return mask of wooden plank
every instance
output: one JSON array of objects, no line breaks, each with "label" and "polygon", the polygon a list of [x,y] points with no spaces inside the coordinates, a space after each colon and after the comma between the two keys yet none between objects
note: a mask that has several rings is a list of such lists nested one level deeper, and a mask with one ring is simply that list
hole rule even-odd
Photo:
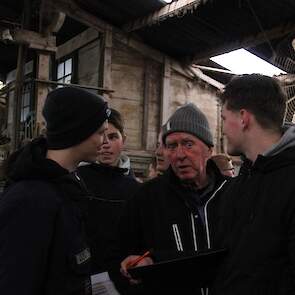
[{"label": "wooden plank", "polygon": [[170,89],[171,69],[171,62],[170,60],[167,56],[165,59],[163,71],[162,91],[161,96],[161,103],[160,124],[161,126],[166,123],[169,117],[170,93],[171,93]]},{"label": "wooden plank", "polygon": [[198,6],[208,1],[209,0],[177,0],[179,1],[174,1],[170,4],[168,4],[159,10],[151,13],[144,17],[140,18],[125,25],[123,28],[124,31],[131,32],[137,30],[146,26],[152,25],[164,20],[170,17],[181,15],[182,16],[189,12],[191,12],[199,7]]},{"label": "wooden plank", "polygon": [[221,83],[206,75],[199,69],[196,67],[189,67],[189,69],[195,76],[196,77],[202,80],[212,86],[220,90],[222,90],[224,88],[224,84]]},{"label": "wooden plank", "polygon": [[[36,128],[35,132],[38,133],[45,127],[45,122],[42,114],[42,110],[48,93],[48,85],[40,83],[36,83],[36,89],[35,87],[36,93]],[[37,79],[39,79],[44,80],[49,79],[50,65],[50,54],[38,53],[37,58],[36,75]]]},{"label": "wooden plank", "polygon": [[258,34],[253,34],[244,38],[230,42],[230,41],[225,45],[223,44],[219,46],[217,44],[212,50],[203,50],[202,52],[196,53],[191,62],[197,63],[201,61],[205,58],[207,58],[221,54],[225,53],[241,48],[249,48],[254,47],[260,44],[280,37],[285,36],[290,33],[295,33],[295,23],[286,23],[272,29],[257,33]]},{"label": "wooden plank", "polygon": [[149,112],[149,106],[151,98],[150,95],[151,95],[150,91],[151,83],[151,75],[152,69],[151,65],[147,60],[146,62],[144,78],[144,87],[143,106],[143,111],[142,140],[142,149],[147,149],[147,143],[148,145],[147,138],[148,140]]},{"label": "wooden plank", "polygon": [[74,51],[79,49],[91,42],[99,38],[99,33],[96,29],[92,28],[90,28],[74,37],[70,40],[59,46],[58,47],[56,54],[56,59],[58,59],[71,53]]},{"label": "wooden plank", "polygon": [[69,0],[55,0],[54,2],[54,6],[55,6],[57,10],[59,10],[63,12],[67,15],[76,20],[81,22],[90,27],[94,27],[102,32],[109,26],[106,22],[102,21],[92,14],[85,11],[78,5],[73,1]]},{"label": "wooden plank", "polygon": [[13,42],[20,44],[26,44],[29,48],[34,49],[51,52],[56,52],[57,49],[55,45],[55,37],[53,36],[44,37],[40,34],[36,32],[28,30],[23,29],[19,29],[14,32],[13,37]]},{"label": "wooden plank", "polygon": [[[22,43],[24,44],[19,44],[18,49],[17,65],[16,72],[15,87],[14,91],[13,108],[13,120],[12,145],[12,151],[16,151],[19,146],[20,141],[21,123],[21,111],[22,97],[24,78],[25,68],[25,64],[27,56],[28,51],[28,47],[26,43]],[[30,25],[31,9],[31,4],[29,0],[25,0],[24,3],[22,23],[22,29],[26,29]]]},{"label": "wooden plank", "polygon": [[[112,52],[113,40],[112,27],[108,25],[107,29],[104,34],[103,54],[102,67],[102,75],[103,75],[102,79],[103,83],[103,87],[106,88],[111,89],[112,87]],[[109,94],[105,95],[106,99],[110,98]]]},{"label": "wooden plank", "polygon": [[65,83],[49,80],[35,79],[35,81],[44,84],[58,85],[65,86],[71,86],[81,88],[96,90],[103,92],[110,93],[115,91],[110,89],[94,86],[88,85],[75,84],[71,83]]}]

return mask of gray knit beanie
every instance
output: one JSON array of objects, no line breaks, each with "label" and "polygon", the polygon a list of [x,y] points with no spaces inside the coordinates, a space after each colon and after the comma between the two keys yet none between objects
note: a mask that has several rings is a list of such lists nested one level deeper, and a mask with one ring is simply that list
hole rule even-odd
[{"label": "gray knit beanie", "polygon": [[184,132],[189,133],[195,136],[204,142],[207,146],[214,147],[213,141],[213,137],[209,125],[208,121],[206,117],[203,112],[192,103],[188,103],[175,111],[168,120],[166,124],[162,127],[162,139],[165,144],[166,136],[175,132]]}]

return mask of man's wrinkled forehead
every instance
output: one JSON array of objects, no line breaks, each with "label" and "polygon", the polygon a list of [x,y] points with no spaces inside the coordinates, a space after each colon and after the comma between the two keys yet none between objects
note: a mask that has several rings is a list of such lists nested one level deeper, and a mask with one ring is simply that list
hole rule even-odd
[{"label": "man's wrinkled forehead", "polygon": [[166,138],[166,144],[169,143],[179,141],[201,141],[198,137],[192,134],[185,132],[175,132],[168,134]]}]

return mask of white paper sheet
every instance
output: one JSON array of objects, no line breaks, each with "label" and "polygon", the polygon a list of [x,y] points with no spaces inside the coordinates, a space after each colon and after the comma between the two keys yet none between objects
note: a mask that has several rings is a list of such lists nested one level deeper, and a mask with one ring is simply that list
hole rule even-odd
[{"label": "white paper sheet", "polygon": [[93,295],[120,295],[118,291],[116,289],[114,285],[109,276],[108,272],[102,272],[104,273],[99,273],[91,276],[92,294]]}]

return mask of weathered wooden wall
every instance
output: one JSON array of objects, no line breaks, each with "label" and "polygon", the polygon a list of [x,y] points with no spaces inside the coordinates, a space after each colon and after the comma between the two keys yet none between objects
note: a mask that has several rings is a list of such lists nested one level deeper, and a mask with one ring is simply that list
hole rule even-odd
[{"label": "weathered wooden wall", "polygon": [[[121,112],[125,120],[125,127],[127,136],[126,151],[131,157],[135,170],[141,173],[146,169],[155,149],[157,137],[160,127],[178,107],[188,102],[194,102],[207,116],[217,144],[217,151],[219,151],[220,131],[219,109],[217,99],[217,89],[205,82],[186,73],[179,64],[161,53],[154,51],[143,44],[131,42],[119,35],[112,33],[112,28],[108,28],[104,33],[90,28],[58,47],[56,55],[56,61],[73,53],[77,58],[77,84],[109,88],[115,91],[106,95],[109,105]],[[8,127],[12,122],[11,110],[8,114]],[[10,110],[12,101],[11,96],[8,101]]]},{"label": "weathered wooden wall", "polygon": [[[126,123],[126,128],[127,138],[126,147],[130,149],[136,149],[153,150],[159,124],[159,110],[161,71],[161,65],[158,63],[145,57],[141,53],[129,48],[116,40],[113,45],[112,60],[112,86],[115,91],[110,100],[110,105],[120,111],[124,116]],[[147,126],[144,126],[144,106],[145,100],[149,100],[147,105],[148,111]],[[142,137],[144,128],[147,128],[147,143],[144,147]]]},{"label": "weathered wooden wall", "polygon": [[64,44],[58,51],[58,58],[62,57],[63,52],[69,54],[69,49],[78,50],[78,83],[83,85],[104,86],[98,83],[107,79],[100,76],[104,72],[107,77],[109,86],[115,91],[107,96],[109,105],[121,112],[125,120],[125,127],[127,136],[126,151],[130,155],[136,170],[141,172],[146,168],[155,148],[157,137],[161,123],[165,121],[178,107],[188,102],[193,102],[207,115],[216,143],[219,143],[219,113],[217,98],[217,90],[202,81],[194,79],[174,69],[171,62],[165,62],[166,58],[160,60],[135,47],[130,46],[110,33],[107,46],[108,52],[107,58],[110,63],[103,72],[100,67],[104,65],[102,50],[104,50],[103,39],[92,28],[92,33],[83,33]]}]

